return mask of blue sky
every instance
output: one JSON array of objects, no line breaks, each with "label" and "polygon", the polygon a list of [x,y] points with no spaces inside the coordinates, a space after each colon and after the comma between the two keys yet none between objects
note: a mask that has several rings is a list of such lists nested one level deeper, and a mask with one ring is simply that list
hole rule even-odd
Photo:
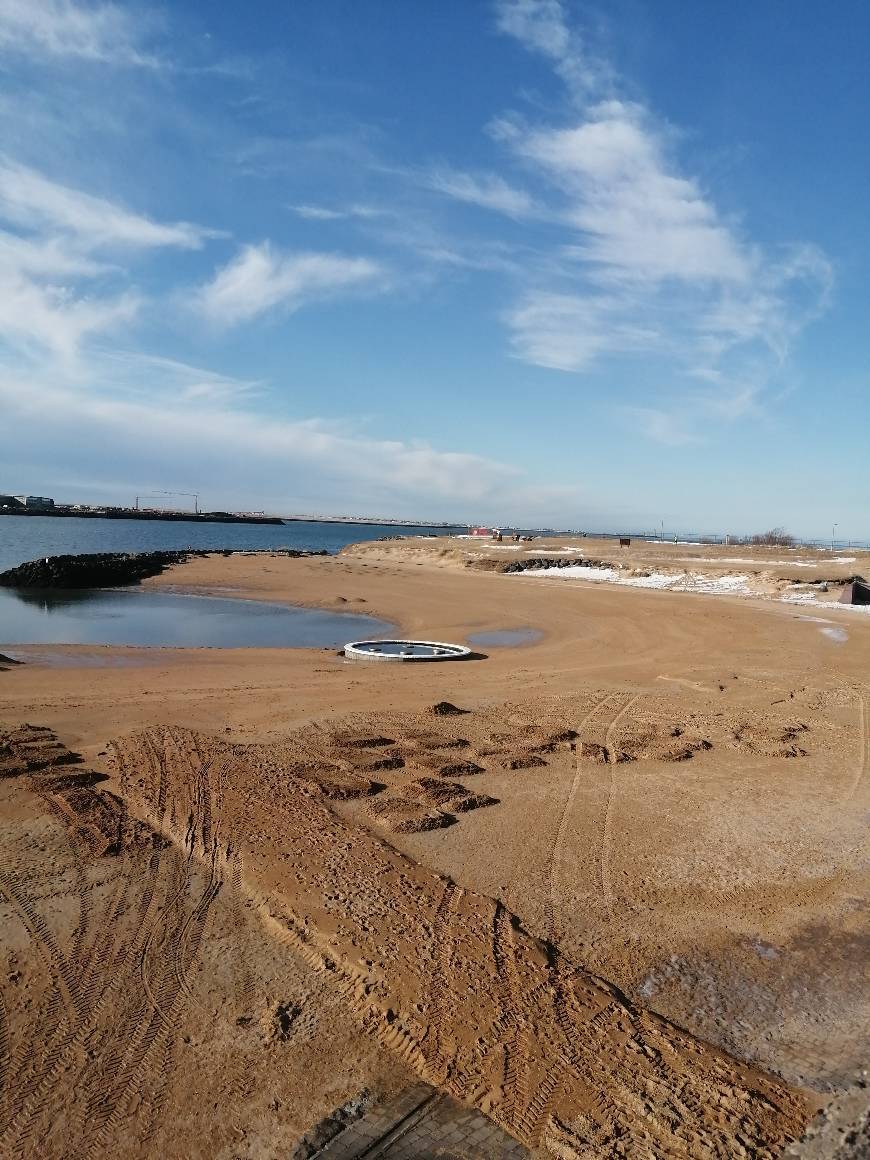
[{"label": "blue sky", "polygon": [[403,4],[397,0],[113,5],[70,0],[0,0],[0,488],[72,500],[129,502],[137,492],[198,490],[205,506],[560,525],[746,531],[782,524],[802,535],[870,536],[868,346],[870,295],[868,5],[852,0],[823,8],[806,0],[688,4],[681,0],[498,0]]}]

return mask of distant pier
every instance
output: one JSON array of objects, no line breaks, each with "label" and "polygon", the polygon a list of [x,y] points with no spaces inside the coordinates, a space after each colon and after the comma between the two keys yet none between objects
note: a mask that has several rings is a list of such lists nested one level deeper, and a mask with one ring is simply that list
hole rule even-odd
[{"label": "distant pier", "polygon": [[0,508],[0,515],[23,517],[54,517],[175,522],[268,525],[283,525],[284,520],[279,517],[254,514],[219,512],[195,512],[179,510],[145,509],[130,507],[112,507],[92,508],[63,505],[55,505],[49,508]]}]

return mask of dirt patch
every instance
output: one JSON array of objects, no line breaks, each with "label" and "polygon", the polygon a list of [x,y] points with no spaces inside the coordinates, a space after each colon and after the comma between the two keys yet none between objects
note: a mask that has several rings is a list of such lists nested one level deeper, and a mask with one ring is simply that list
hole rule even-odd
[{"label": "dirt patch", "polygon": [[[152,820],[128,812],[131,784],[150,778],[150,760],[121,764],[122,796],[105,792],[105,774],[61,773],[73,760],[49,730],[17,729],[4,732],[1,743],[17,746],[38,735],[44,752],[52,744],[52,763],[1,781],[2,853],[0,860],[0,1014],[0,1151],[5,1155],[55,1160],[70,1156],[180,1156],[276,1152],[289,1155],[308,1127],[364,1087],[380,1099],[406,1089],[413,1073],[346,1019],[342,996],[264,926],[244,889],[240,854],[220,839],[220,807],[191,783],[180,797],[165,784],[156,786],[156,814]],[[165,807],[166,832],[153,824]],[[213,771],[215,790],[228,767]],[[188,794],[190,809],[181,817],[181,802]]]},{"label": "dirt patch", "polygon": [[[160,810],[164,826],[200,858],[212,849],[215,833],[241,851],[249,886],[268,926],[288,939],[310,963],[328,971],[353,1020],[393,1050],[423,1078],[474,1103],[521,1141],[534,1145],[560,1137],[563,1149],[650,1157],[674,1151],[700,1156],[725,1149],[737,1131],[758,1156],[773,1156],[783,1141],[801,1130],[807,1113],[803,1098],[776,1081],[742,1065],[626,1001],[621,994],[531,937],[501,904],[443,881],[288,786],[271,785],[270,766],[259,761],[268,747],[234,747],[181,731],[153,730],[119,743],[116,756],[139,809],[151,818]],[[391,825],[418,824],[424,807],[401,792],[372,798],[366,807]],[[634,1111],[638,1098],[651,1109],[644,1118]],[[401,729],[383,731],[401,743]],[[173,830],[171,816],[189,821]],[[679,1117],[667,1110],[678,1099]],[[256,853],[271,849],[274,862]]]}]

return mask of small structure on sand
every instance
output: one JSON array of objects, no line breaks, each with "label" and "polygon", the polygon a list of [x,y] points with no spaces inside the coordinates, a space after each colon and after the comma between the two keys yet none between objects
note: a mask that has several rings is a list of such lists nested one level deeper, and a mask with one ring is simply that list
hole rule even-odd
[{"label": "small structure on sand", "polygon": [[465,659],[471,655],[471,650],[464,646],[443,642],[408,640],[372,640],[347,643],[344,648],[344,655],[351,659],[381,661],[415,662],[428,661],[441,661]]},{"label": "small structure on sand", "polygon": [[845,587],[839,598],[840,603],[851,605],[870,605],[870,585],[860,579],[856,579],[845,585]]}]

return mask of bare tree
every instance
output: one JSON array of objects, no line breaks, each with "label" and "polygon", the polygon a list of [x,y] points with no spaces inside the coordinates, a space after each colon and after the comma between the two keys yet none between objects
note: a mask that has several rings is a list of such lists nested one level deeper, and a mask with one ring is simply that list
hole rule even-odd
[{"label": "bare tree", "polygon": [[794,545],[795,541],[794,537],[783,528],[777,527],[766,532],[758,534],[752,535],[749,541],[752,545],[763,546],[775,546],[790,547]]}]

